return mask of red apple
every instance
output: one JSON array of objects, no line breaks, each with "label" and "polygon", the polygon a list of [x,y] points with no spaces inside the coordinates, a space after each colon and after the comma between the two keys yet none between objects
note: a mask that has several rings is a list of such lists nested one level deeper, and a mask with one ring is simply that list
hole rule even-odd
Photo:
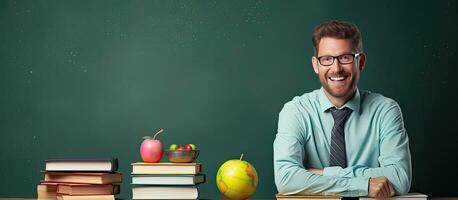
[{"label": "red apple", "polygon": [[188,145],[185,145],[184,150],[192,150],[192,146],[190,144],[186,144]]},{"label": "red apple", "polygon": [[162,128],[160,131],[155,134],[152,138],[148,136],[143,137],[143,142],[141,143],[140,152],[142,158],[144,162],[155,163],[160,161],[163,155],[163,149],[162,145],[160,141],[155,139],[157,135],[163,132]]},{"label": "red apple", "polygon": [[185,147],[181,146],[178,146],[176,150],[185,150]]}]

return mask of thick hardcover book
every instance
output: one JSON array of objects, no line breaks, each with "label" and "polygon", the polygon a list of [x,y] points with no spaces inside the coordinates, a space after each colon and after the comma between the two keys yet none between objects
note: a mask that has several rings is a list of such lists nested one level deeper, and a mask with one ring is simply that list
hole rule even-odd
[{"label": "thick hardcover book", "polygon": [[69,183],[67,184],[58,184],[57,189],[57,194],[60,195],[69,195],[73,196],[88,195],[110,195],[119,194],[120,192],[120,186],[118,185],[104,184],[100,185],[90,184],[75,184]]},{"label": "thick hardcover book", "polygon": [[[388,198],[384,198],[384,200],[427,200],[427,195],[419,193],[409,193],[409,194],[397,196],[392,197]],[[374,200],[377,198],[363,197],[358,198],[361,200]]]},{"label": "thick hardcover book", "polygon": [[114,195],[92,195],[76,196],[62,195],[58,195],[57,198],[57,200],[115,200],[115,199]]},{"label": "thick hardcover book", "polygon": [[132,185],[195,185],[200,184],[205,182],[206,180],[205,174],[198,174],[194,175],[190,174],[154,174],[150,175],[131,175],[132,177]]},{"label": "thick hardcover book", "polygon": [[316,195],[287,195],[277,194],[275,195],[277,200],[322,200],[337,199],[341,199],[344,197],[336,196]]},{"label": "thick hardcover book", "polygon": [[48,171],[82,171],[105,172],[114,172],[118,170],[118,158],[111,158],[109,159],[51,159],[45,160],[45,165],[46,163],[45,170]]},{"label": "thick hardcover book", "polygon": [[132,165],[132,174],[199,174],[202,170],[201,164],[199,163],[151,163],[138,162],[130,164]]},{"label": "thick hardcover book", "polygon": [[[378,199],[380,198],[362,197],[354,197],[348,198],[350,197],[331,196],[311,195],[286,195],[276,194],[276,198],[279,200],[316,200],[337,199],[350,199],[369,200],[373,200]],[[427,195],[426,195],[419,193],[410,193],[406,195],[396,196],[388,198],[382,198],[385,200],[427,200]]]},{"label": "thick hardcover book", "polygon": [[44,183],[57,183],[55,182],[64,183],[75,183],[98,184],[105,184],[120,183],[122,180],[122,174],[118,173],[96,173],[74,172],[45,172]]},{"label": "thick hardcover book", "polygon": [[134,186],[132,189],[132,199],[198,199],[198,188],[194,186]]}]

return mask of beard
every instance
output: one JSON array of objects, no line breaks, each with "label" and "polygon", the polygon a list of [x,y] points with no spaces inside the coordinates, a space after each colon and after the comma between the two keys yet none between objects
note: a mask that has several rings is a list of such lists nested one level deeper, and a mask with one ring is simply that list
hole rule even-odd
[{"label": "beard", "polygon": [[[327,93],[333,97],[338,98],[348,98],[352,96],[356,90],[357,78],[357,74],[353,74],[349,73],[343,71],[343,72],[339,73],[327,74],[320,76],[320,80],[321,84]],[[345,77],[345,78],[342,82],[338,81],[333,81],[328,78],[329,77]]]}]

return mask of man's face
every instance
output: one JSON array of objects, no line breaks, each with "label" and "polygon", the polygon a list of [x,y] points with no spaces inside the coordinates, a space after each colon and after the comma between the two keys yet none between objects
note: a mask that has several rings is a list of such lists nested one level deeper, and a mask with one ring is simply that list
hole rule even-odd
[{"label": "man's face", "polygon": [[355,58],[353,62],[348,64],[340,64],[336,58],[331,66],[324,66],[320,64],[317,58],[323,56],[337,56],[345,54],[353,54],[355,53],[352,47],[351,41],[346,39],[338,39],[327,37],[323,37],[320,41],[318,48],[318,52],[317,56],[312,58],[312,64],[315,72],[319,77],[321,83],[327,94],[335,98],[343,98],[347,100],[351,97],[356,89],[356,86],[359,79],[360,72],[363,70],[365,62],[365,55],[363,54]]}]

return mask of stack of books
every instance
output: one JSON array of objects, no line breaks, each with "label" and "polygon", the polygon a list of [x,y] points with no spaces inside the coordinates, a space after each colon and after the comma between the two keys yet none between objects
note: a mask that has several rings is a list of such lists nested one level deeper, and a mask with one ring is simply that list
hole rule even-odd
[{"label": "stack of books", "polygon": [[122,174],[117,172],[118,166],[118,160],[114,158],[112,159],[58,159],[46,160],[45,165],[44,178],[37,187],[38,200],[114,200],[116,194],[119,194],[120,190],[120,184],[122,180]]},{"label": "stack of books", "polygon": [[198,188],[198,184],[205,183],[206,179],[205,174],[202,174],[202,168],[200,163],[148,163],[138,162],[136,163],[132,163],[132,198],[135,199],[198,199],[199,195]]}]

